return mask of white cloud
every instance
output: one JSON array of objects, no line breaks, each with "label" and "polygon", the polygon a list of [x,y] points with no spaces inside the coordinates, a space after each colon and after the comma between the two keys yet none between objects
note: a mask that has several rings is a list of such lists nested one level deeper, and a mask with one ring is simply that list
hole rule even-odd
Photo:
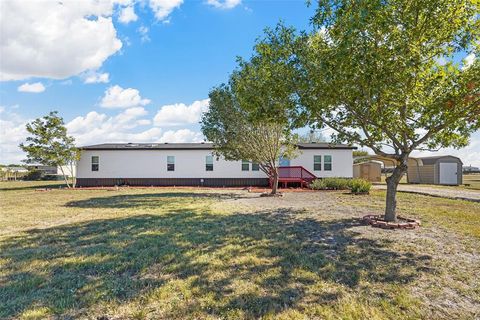
[{"label": "white cloud", "polygon": [[36,93],[40,93],[45,91],[45,87],[41,82],[38,82],[34,83],[25,83],[19,86],[17,89],[20,92]]},{"label": "white cloud", "polygon": [[77,117],[66,124],[69,133],[75,137],[77,146],[109,142],[125,142],[160,141],[162,129],[158,128],[150,128],[144,131],[138,132],[134,132],[136,128],[144,122],[143,120],[150,121],[147,119],[140,119],[147,114],[147,111],[142,107],[135,107],[124,110],[115,116],[109,116],[93,111],[84,116]]},{"label": "white cloud", "polygon": [[6,107],[2,107],[2,112],[0,112],[0,164],[20,163],[25,157],[25,156],[18,146],[22,142],[24,142],[28,134],[25,127],[27,120],[15,113],[9,111]]},{"label": "white cloud", "polygon": [[130,88],[124,89],[117,85],[116,85],[107,89],[104,96],[101,101],[100,106],[106,108],[128,108],[138,106],[144,106],[150,103],[150,99],[142,99],[137,89]]},{"label": "white cloud", "polygon": [[149,42],[150,40],[150,38],[148,34],[149,30],[149,28],[144,26],[140,26],[137,30],[141,37],[141,42]]},{"label": "white cloud", "polygon": [[84,83],[88,84],[97,83],[108,83],[109,81],[109,73],[88,72],[87,72],[84,76]]},{"label": "white cloud", "polygon": [[199,100],[194,102],[188,106],[182,103],[175,104],[162,106],[155,116],[154,119],[154,124],[157,126],[175,126],[187,124],[193,124],[198,123],[200,119],[203,112],[207,111],[209,103],[209,99],[205,99],[203,100]]},{"label": "white cloud", "polygon": [[474,62],[476,58],[475,53],[472,53],[468,55],[464,58],[463,64],[463,68],[465,69],[470,67]]},{"label": "white cloud", "polygon": [[195,142],[200,142],[204,140],[203,136],[200,132],[196,132],[189,129],[180,129],[178,130],[170,130],[165,132],[160,139],[160,142],[178,143]]},{"label": "white cloud", "polygon": [[139,130],[139,128],[152,123],[149,119],[143,118],[147,113],[145,109],[141,107],[137,107],[127,109],[114,116],[109,116],[93,111],[84,116],[77,117],[71,121],[66,125],[69,133],[75,137],[78,146],[110,142],[199,142],[203,140],[202,133],[187,129],[171,130],[164,132],[161,128],[155,127],[147,128],[143,130]]},{"label": "white cloud", "polygon": [[136,21],[138,18],[134,10],[134,8],[133,4],[122,9],[121,10],[118,20],[122,23],[127,24],[131,22]]},{"label": "white cloud", "polygon": [[137,124],[137,125],[141,126],[150,125],[152,123],[151,120],[147,119],[141,119],[136,122]]},{"label": "white cloud", "polygon": [[150,0],[149,3],[150,8],[151,8],[154,13],[157,20],[161,21],[165,21],[174,9],[180,6],[183,2],[183,0]]},{"label": "white cloud", "polygon": [[111,18],[115,1],[96,1],[92,0],[84,1],[25,1],[3,0],[2,5],[0,27],[2,31],[0,46],[2,61],[0,68],[0,80],[19,80],[34,77],[41,77],[57,79],[64,79],[88,70],[97,70],[106,59],[118,51],[123,45],[118,38]]},{"label": "white cloud", "polygon": [[94,111],[90,111],[85,117],[80,116],[73,119],[72,121],[68,122],[66,126],[70,133],[87,132],[92,129],[97,125],[103,123],[107,116],[106,114],[100,114]]},{"label": "white cloud", "polygon": [[235,7],[241,3],[241,0],[207,0],[207,4],[220,9],[231,9]]},{"label": "white cloud", "polygon": [[132,122],[134,120],[138,119],[139,117],[147,115],[149,113],[142,107],[132,107],[134,108],[129,108],[124,111],[115,117],[115,120],[116,124],[120,124],[121,125],[125,128],[133,128],[137,126],[138,125],[138,121]]}]

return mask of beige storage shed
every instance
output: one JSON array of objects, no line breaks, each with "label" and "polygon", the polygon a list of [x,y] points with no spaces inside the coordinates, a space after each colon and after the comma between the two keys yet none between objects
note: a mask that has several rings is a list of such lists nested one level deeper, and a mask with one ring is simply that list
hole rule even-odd
[{"label": "beige storage shed", "polygon": [[463,183],[462,178],[462,161],[457,157],[448,155],[446,156],[439,156],[415,158],[410,158],[409,164],[407,176],[408,178],[408,183],[437,184],[442,185],[459,185]]},{"label": "beige storage shed", "polygon": [[365,161],[367,162],[355,163],[353,166],[353,177],[356,178],[360,178],[373,182],[380,182],[381,180],[381,163],[376,161]]},{"label": "beige storage shed", "polygon": [[[462,170],[463,162],[457,157],[449,155],[443,156],[421,157],[417,158],[411,157],[408,159],[407,182],[415,184],[426,184],[449,185],[460,185],[463,183]],[[377,155],[370,155],[365,157],[359,158],[366,160],[366,162],[374,161],[383,163],[385,167],[391,167],[396,165],[396,161],[389,158],[382,157]],[[354,164],[354,177],[356,169]]]}]

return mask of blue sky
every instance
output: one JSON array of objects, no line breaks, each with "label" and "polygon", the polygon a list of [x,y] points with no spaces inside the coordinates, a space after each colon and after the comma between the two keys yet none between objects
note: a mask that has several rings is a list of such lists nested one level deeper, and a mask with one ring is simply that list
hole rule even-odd
[{"label": "blue sky", "polygon": [[[301,0],[281,1],[202,0],[195,1],[163,0],[53,1],[1,1],[1,42],[0,85],[0,163],[19,162],[24,156],[16,146],[26,137],[25,122],[57,109],[64,118],[70,133],[75,136],[79,145],[107,142],[181,142],[202,140],[198,124],[199,116],[208,106],[207,95],[212,87],[226,81],[230,72],[236,67],[236,56],[250,57],[255,39],[261,35],[265,27],[272,27],[280,20],[301,30],[310,28],[309,20],[314,11]],[[471,146],[464,150],[443,150],[466,158],[466,163],[480,165],[480,136],[477,132],[473,137]]]}]

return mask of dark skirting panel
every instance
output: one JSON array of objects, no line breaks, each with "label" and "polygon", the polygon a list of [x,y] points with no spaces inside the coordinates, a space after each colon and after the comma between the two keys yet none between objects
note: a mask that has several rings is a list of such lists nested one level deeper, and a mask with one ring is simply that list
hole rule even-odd
[{"label": "dark skirting panel", "polygon": [[188,178],[77,178],[77,187],[96,187],[119,186],[182,186],[227,187],[269,186],[269,182],[268,178]]}]

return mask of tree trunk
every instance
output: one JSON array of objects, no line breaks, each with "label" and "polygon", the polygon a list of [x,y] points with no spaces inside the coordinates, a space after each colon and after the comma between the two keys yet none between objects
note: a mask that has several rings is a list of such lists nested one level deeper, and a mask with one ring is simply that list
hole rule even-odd
[{"label": "tree trunk", "polygon": [[386,204],[385,214],[384,219],[389,222],[395,222],[397,218],[396,213],[396,206],[397,202],[396,200],[397,188],[400,181],[403,176],[407,171],[408,167],[407,162],[408,157],[405,157],[395,168],[391,176],[386,178],[387,187]]},{"label": "tree trunk", "polygon": [[65,174],[62,166],[60,166],[60,169],[62,173],[64,180],[67,186],[67,188],[70,188],[70,186],[68,182],[67,178]]},{"label": "tree trunk", "polygon": [[73,169],[74,167],[72,162],[70,165],[70,172],[72,176],[72,188],[75,188],[76,186],[76,171],[74,174],[74,169]]},{"label": "tree trunk", "polygon": [[278,174],[278,170],[277,168],[273,168],[272,171],[273,180],[272,185],[272,189],[271,194],[273,195],[277,194],[278,186],[278,181],[279,179]]}]

